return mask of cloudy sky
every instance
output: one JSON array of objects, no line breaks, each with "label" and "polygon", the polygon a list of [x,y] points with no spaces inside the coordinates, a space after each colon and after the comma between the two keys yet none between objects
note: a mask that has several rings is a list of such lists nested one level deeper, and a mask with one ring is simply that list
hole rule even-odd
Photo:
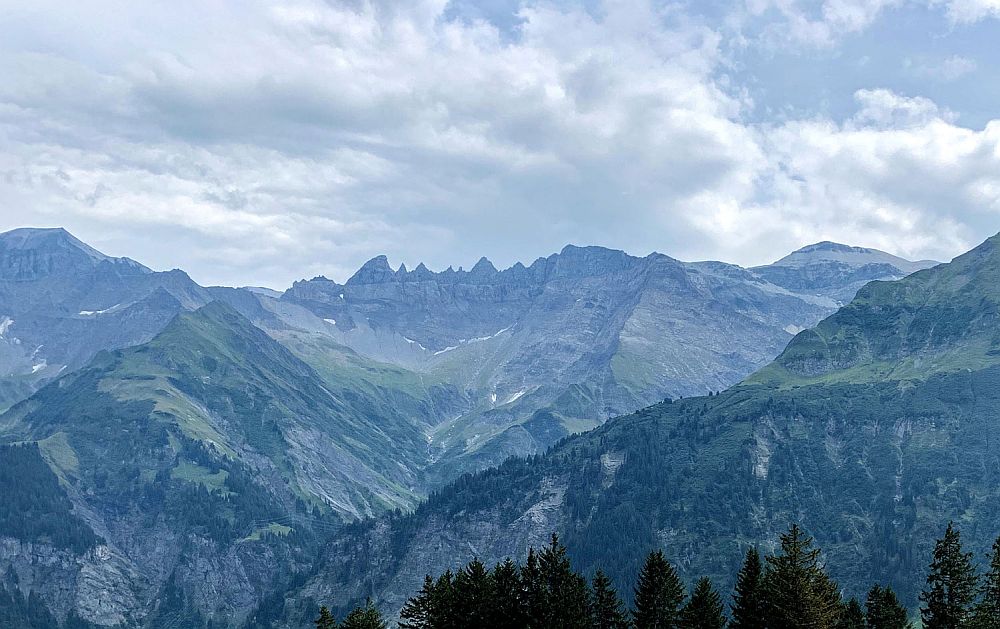
[{"label": "cloudy sky", "polygon": [[131,256],[157,269],[186,268],[200,283],[286,285],[295,279],[321,274],[343,281],[366,259],[384,252],[393,264],[469,267],[483,254],[501,266],[555,252],[567,243],[608,245],[642,255],[655,250],[683,259],[720,259],[747,265],[768,262],[803,244],[826,239],[881,248],[908,257],[948,259],[1000,229],[1000,0],[546,0],[298,0],[287,2],[87,2],[0,1],[0,227],[63,226],[109,254]]}]

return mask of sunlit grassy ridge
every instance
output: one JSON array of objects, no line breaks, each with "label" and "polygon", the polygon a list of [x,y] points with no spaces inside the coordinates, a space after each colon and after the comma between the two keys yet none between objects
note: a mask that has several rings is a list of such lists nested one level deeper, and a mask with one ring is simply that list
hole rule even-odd
[{"label": "sunlit grassy ridge", "polygon": [[852,302],[813,328],[798,334],[774,362],[746,380],[747,384],[798,385],[813,383],[866,382],[877,380],[922,380],[936,373],[983,369],[1000,363],[1000,274],[999,235],[949,263],[921,271],[895,282],[873,282],[864,287]]}]

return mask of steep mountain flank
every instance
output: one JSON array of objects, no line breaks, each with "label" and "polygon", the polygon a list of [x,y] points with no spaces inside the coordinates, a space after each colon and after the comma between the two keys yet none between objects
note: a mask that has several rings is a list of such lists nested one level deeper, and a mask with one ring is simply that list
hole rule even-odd
[{"label": "steep mountain flank", "polygon": [[209,294],[181,271],[157,273],[128,258],[113,258],[100,253],[61,229],[19,229],[0,235],[0,411],[25,398],[54,377],[84,365],[100,350],[121,348],[147,341],[157,333],[181,310],[196,308],[211,301]]},{"label": "steep mountain flank", "polygon": [[438,377],[465,392],[470,407],[434,430],[432,447],[438,452],[434,476],[446,481],[462,472],[496,464],[509,456],[541,452],[564,435],[592,428],[605,419],[671,397],[698,395],[734,384],[774,358],[797,332],[817,323],[870,279],[896,279],[931,263],[913,263],[873,250],[822,243],[800,250],[770,266],[748,269],[717,262],[684,263],[657,253],[641,259],[600,247],[566,247],[561,253],[498,272],[485,258],[472,269],[434,273],[423,266],[393,271],[383,255],[370,261],[343,285],[321,278],[297,283],[281,297],[283,303],[300,305],[324,320],[330,337],[364,355]]},{"label": "steep mountain flank", "polygon": [[[88,546],[67,548],[11,530],[0,532],[6,546],[0,571],[14,570],[23,589],[42,592],[58,617],[71,612],[100,625],[140,625],[153,612],[189,619],[238,620],[280,583],[304,567],[320,537],[348,518],[413,506],[419,494],[427,438],[417,425],[394,414],[380,414],[382,401],[369,399],[360,387],[329,388],[325,378],[230,307],[214,301],[195,312],[181,314],[148,344],[99,355],[91,364],[47,386],[0,418],[0,433],[7,442],[31,442],[57,477],[74,514],[93,532]],[[58,567],[39,571],[36,558]]]},{"label": "steep mountain flank", "polygon": [[589,433],[563,440],[544,456],[512,461],[449,485],[408,518],[362,524],[337,536],[324,552],[315,576],[289,596],[282,611],[287,623],[320,601],[341,606],[373,594],[392,612],[419,587],[423,573],[435,574],[476,557],[488,562],[522,554],[554,530],[560,533],[580,568],[608,570],[622,588],[633,581],[641,557],[651,548],[662,548],[689,581],[707,573],[727,588],[747,545],[762,544],[766,552],[791,521],[801,523],[816,538],[847,594],[857,594],[872,581],[891,584],[913,606],[933,540],[949,520],[958,521],[973,549],[984,552],[995,536],[1000,508],[1000,353],[994,352],[1000,276],[1000,252],[995,238],[953,261],[897,281],[869,284],[850,305],[798,336],[774,363],[744,383],[719,394],[663,403],[611,421]]}]

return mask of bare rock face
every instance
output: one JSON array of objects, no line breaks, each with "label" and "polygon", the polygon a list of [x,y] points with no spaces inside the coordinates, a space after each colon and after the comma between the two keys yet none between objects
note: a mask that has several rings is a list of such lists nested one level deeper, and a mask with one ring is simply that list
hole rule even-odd
[{"label": "bare rock face", "polygon": [[501,271],[482,258],[471,271],[449,269],[437,274],[420,265],[412,271],[392,269],[383,255],[372,259],[343,285],[323,278],[298,282],[281,297],[283,302],[303,306],[328,322],[328,333],[338,341],[370,357],[441,377],[468,392],[470,408],[442,423],[431,434],[432,478],[442,483],[466,471],[497,464],[509,456],[541,452],[563,436],[599,425],[603,420],[665,399],[702,394],[732,386],[774,358],[795,334],[816,324],[871,279],[896,279],[933,263],[908,261],[874,250],[822,242],[799,250],[772,265],[748,269],[717,262],[684,263],[657,253],[641,259],[600,247],[566,247],[561,253]]},{"label": "bare rock face", "polygon": [[130,259],[109,257],[95,250],[61,229],[19,229],[0,235],[0,409],[5,409],[24,398],[57,376],[82,366],[101,350],[125,347],[148,341],[180,311],[198,307],[211,300],[209,294],[181,271],[157,273]]},{"label": "bare rock face", "polygon": [[[910,268],[872,252],[816,247],[775,266],[749,269],[716,262],[684,263],[660,254],[639,258],[599,247],[567,247],[558,254],[500,271],[484,258],[470,270],[392,269],[380,255],[342,285],[322,278],[296,283],[287,293],[200,287],[180,271],[156,273],[133,261],[107,257],[60,230],[20,230],[0,235],[0,408],[0,443],[37,443],[34,472],[67,530],[37,531],[26,522],[0,534],[0,589],[35,595],[61,620],[71,615],[101,626],[199,626],[208,621],[237,626],[276,594],[297,587],[325,540],[351,520],[413,509],[436,487],[446,489],[422,508],[406,544],[382,522],[359,537],[337,537],[320,560],[339,575],[335,581],[311,579],[289,605],[355,601],[372,582],[394,612],[426,573],[453,567],[471,553],[487,561],[519,556],[570,524],[581,478],[572,467],[525,471],[524,484],[484,488],[473,510],[436,510],[454,501],[447,484],[464,472],[499,464],[513,456],[543,452],[559,440],[656,401],[718,390],[739,381],[779,353],[793,335],[826,315],[863,278],[896,277]],[[587,469],[603,492],[615,492],[631,461],[627,442],[602,451]],[[766,476],[769,464],[761,448],[758,466]]]}]

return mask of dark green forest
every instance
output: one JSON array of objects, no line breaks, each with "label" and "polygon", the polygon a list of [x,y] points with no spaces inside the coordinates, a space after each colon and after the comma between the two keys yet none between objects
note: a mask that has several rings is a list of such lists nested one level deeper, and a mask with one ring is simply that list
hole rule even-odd
[{"label": "dark green forest", "polygon": [[58,479],[40,455],[37,443],[0,447],[0,528],[0,535],[31,542],[44,542],[61,549],[67,549],[80,553],[92,547],[100,541],[90,528],[72,512],[72,505],[59,484]]},{"label": "dark green forest", "polygon": [[[676,569],[658,549],[646,555],[627,603],[600,569],[589,580],[573,567],[565,547],[554,534],[549,545],[537,552],[532,548],[523,564],[508,559],[489,568],[476,558],[457,571],[426,577],[420,592],[408,600],[400,614],[400,629],[456,629],[470,627],[485,629],[725,629],[910,629],[918,624],[926,629],[995,629],[1000,627],[1000,538],[996,542],[981,574],[971,553],[964,551],[959,531],[951,523],[941,538],[935,542],[918,610],[908,611],[890,586],[872,584],[863,600],[845,597],[812,539],[796,524],[781,536],[779,552],[763,558],[755,547],[747,550],[730,596],[725,596],[708,577],[699,578],[689,591]],[[314,623],[316,629],[382,629],[388,624],[370,600],[338,622],[328,607],[322,606]]]}]

